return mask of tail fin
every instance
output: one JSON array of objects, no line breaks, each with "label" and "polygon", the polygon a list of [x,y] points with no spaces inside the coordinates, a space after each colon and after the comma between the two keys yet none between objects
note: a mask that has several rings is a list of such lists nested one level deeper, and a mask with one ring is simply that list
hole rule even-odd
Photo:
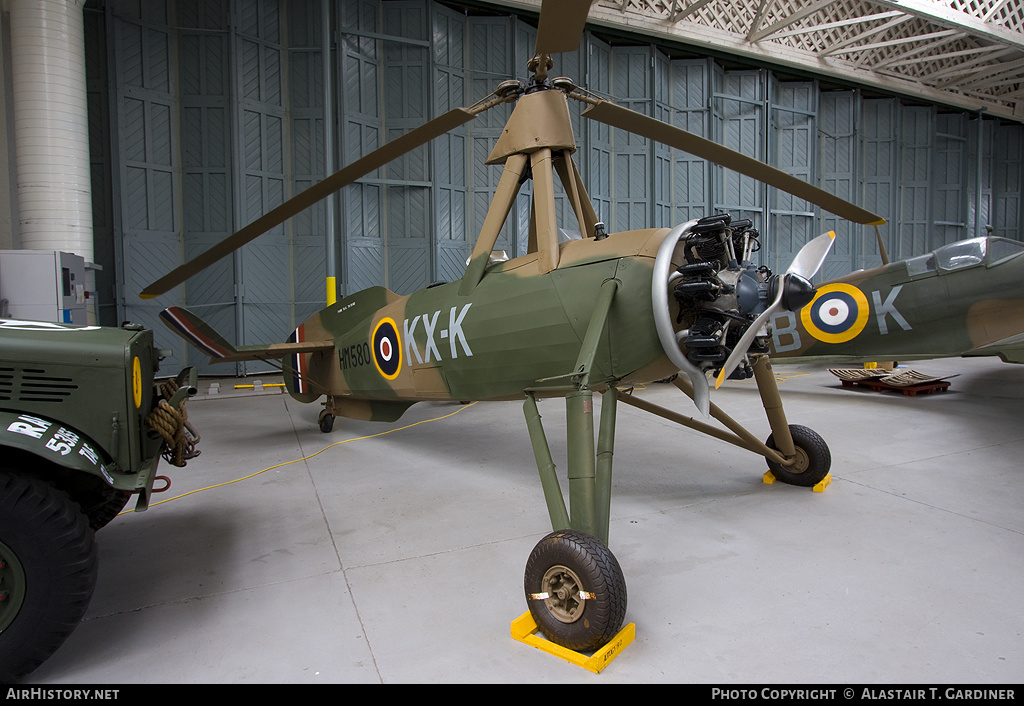
[{"label": "tail fin", "polygon": [[163,310],[160,315],[165,324],[194,346],[211,357],[211,361],[226,360],[235,360],[234,356],[238,353],[237,349],[200,318],[184,308],[173,306]]},{"label": "tail fin", "polygon": [[173,306],[161,311],[160,316],[169,327],[197,348],[210,356],[212,362],[233,362],[255,360],[281,360],[289,356],[334,348],[333,340],[303,341],[294,334],[288,343],[279,343],[264,345],[248,345],[235,347],[225,339],[199,317],[184,308]]}]

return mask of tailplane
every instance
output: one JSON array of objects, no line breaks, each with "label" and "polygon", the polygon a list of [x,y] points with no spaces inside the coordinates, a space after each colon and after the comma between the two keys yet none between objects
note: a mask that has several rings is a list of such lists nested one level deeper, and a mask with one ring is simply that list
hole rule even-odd
[{"label": "tailplane", "polygon": [[175,332],[197,348],[210,356],[210,363],[264,360],[282,360],[292,356],[334,348],[333,340],[303,341],[300,336],[293,334],[289,342],[260,345],[233,346],[199,317],[186,309],[173,306],[162,311],[159,316]]}]

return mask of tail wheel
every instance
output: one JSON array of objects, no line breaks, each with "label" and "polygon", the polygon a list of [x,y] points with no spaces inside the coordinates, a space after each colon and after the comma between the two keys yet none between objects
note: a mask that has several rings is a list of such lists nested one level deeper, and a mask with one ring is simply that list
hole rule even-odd
[{"label": "tail wheel", "polygon": [[35,669],[59,647],[75,628],[88,606],[96,580],[97,560],[93,533],[85,516],[67,496],[36,478],[15,473],[0,472],[0,684],[12,681]]},{"label": "tail wheel", "polygon": [[333,429],[335,417],[325,409],[320,412],[318,419],[318,425],[322,433],[330,433]]},{"label": "tail wheel", "polygon": [[625,581],[619,564],[609,549],[594,536],[574,530],[561,530],[549,534],[536,545],[529,558],[524,576],[524,587],[530,611],[537,626],[550,641],[575,651],[588,652],[600,648],[619,632],[625,616],[627,600]]},{"label": "tail wheel", "polygon": [[[805,487],[813,487],[828,475],[831,465],[831,456],[829,448],[821,436],[809,428],[798,425],[790,425],[789,429],[791,433],[796,451],[793,463],[788,466],[783,466],[772,461],[768,461],[769,468],[778,480],[790,484]],[[766,445],[770,448],[777,450],[773,436],[769,436]]]}]

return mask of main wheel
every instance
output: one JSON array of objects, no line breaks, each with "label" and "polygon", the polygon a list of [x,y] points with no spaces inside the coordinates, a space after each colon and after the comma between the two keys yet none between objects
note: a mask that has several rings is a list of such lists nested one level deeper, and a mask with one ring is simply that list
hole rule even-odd
[{"label": "main wheel", "polygon": [[[769,468],[778,480],[790,484],[805,487],[812,487],[824,479],[829,472],[831,464],[830,450],[822,437],[809,428],[798,425],[790,425],[789,429],[793,438],[796,453],[794,461],[790,466],[783,466],[770,460],[767,461]],[[765,442],[769,448],[777,450],[773,435]]]},{"label": "main wheel", "polygon": [[537,626],[550,641],[575,651],[588,652],[600,648],[617,634],[625,617],[627,598],[625,582],[619,564],[609,549],[595,537],[583,532],[565,529],[551,533],[539,542],[531,553],[525,570],[524,587],[530,611]]},{"label": "main wheel", "polygon": [[10,682],[30,672],[55,652],[77,625],[89,603],[96,580],[97,562],[93,533],[85,516],[67,496],[38,479],[17,473],[0,472],[0,683]]}]

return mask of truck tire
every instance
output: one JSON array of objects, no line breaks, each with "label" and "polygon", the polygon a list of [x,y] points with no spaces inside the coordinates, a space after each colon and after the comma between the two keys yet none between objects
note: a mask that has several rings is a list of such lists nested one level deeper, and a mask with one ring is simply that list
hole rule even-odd
[{"label": "truck tire", "polygon": [[10,683],[31,672],[56,651],[77,625],[89,604],[97,576],[97,558],[93,532],[85,516],[67,496],[39,479],[18,472],[0,471],[0,624],[0,683]]},{"label": "truck tire", "polygon": [[106,497],[101,501],[87,508],[82,508],[89,522],[90,527],[95,531],[100,530],[121,513],[131,498],[132,494],[128,492],[109,489]]}]

